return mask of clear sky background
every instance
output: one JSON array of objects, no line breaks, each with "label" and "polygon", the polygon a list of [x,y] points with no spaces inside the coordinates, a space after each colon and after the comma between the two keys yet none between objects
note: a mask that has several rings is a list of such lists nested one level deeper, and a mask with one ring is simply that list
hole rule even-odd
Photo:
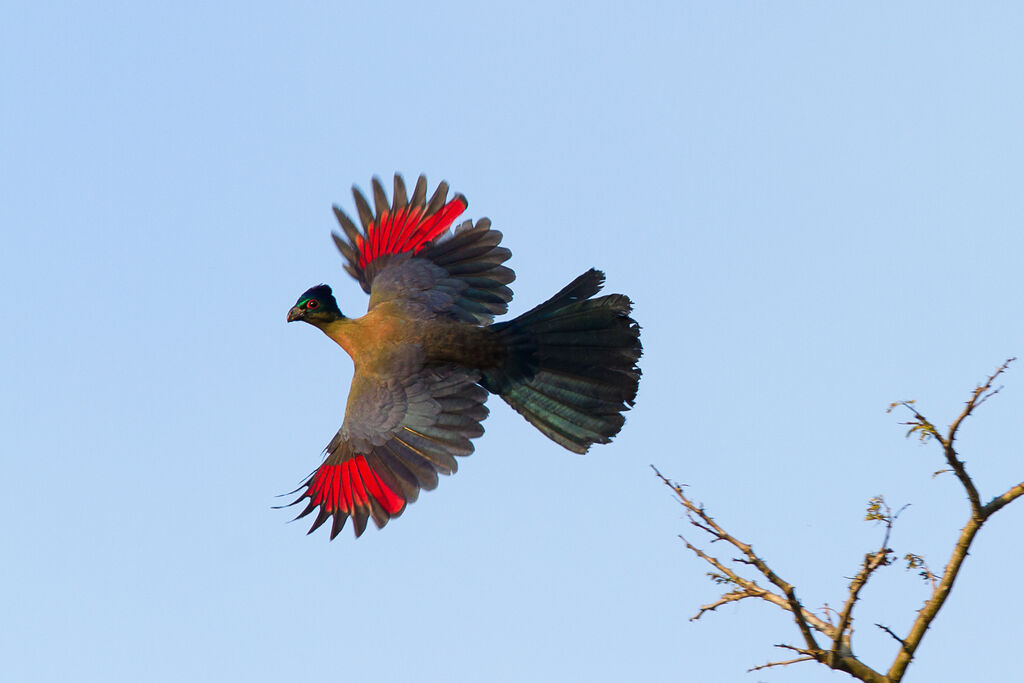
[{"label": "clear sky background", "polygon": [[[882,533],[862,518],[871,495],[906,504],[891,544],[943,566],[968,507],[954,478],[929,478],[941,465],[937,448],[909,441],[887,403],[912,397],[935,422],[947,425],[976,383],[1024,346],[1020,305],[1024,158],[1024,11],[1018,3],[373,3],[39,3],[5,3],[0,18],[0,294],[5,322],[0,340],[0,679],[22,681],[805,681],[850,680],[811,664],[749,674],[744,669],[785,655],[771,645],[799,639],[789,617],[765,604],[733,604],[693,624],[687,619],[719,593],[675,535],[692,531],[650,464],[678,481],[794,584],[808,607],[842,603],[849,578]],[[518,277],[510,313],[522,313],[593,265],[607,270],[609,290],[629,293],[644,331],[643,382],[621,436],[581,457],[562,451],[496,398],[476,453],[384,530],[329,540],[273,506],[319,464],[321,450],[341,423],[352,368],[348,357],[312,327],[285,324],[286,311],[309,285],[331,283],[345,312],[360,315],[367,302],[330,242],[332,202],[352,209],[349,187],[398,170],[411,182],[420,171],[469,197],[468,217],[489,216],[503,233]],[[907,681],[1005,680],[1019,672],[1023,503],[999,513],[980,536],[949,602],[925,640]],[[966,425],[959,444],[985,499],[1024,479],[1024,366],[1007,374],[1005,390]],[[897,645],[874,622],[905,632],[927,592],[917,575],[896,565],[879,572],[864,592],[854,645],[869,665],[888,666]]]}]

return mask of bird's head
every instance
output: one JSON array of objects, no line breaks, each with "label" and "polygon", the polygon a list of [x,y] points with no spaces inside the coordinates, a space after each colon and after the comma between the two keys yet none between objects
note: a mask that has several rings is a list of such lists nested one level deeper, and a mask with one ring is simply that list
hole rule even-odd
[{"label": "bird's head", "polygon": [[322,284],[309,289],[300,296],[296,303],[289,311],[287,317],[288,322],[300,320],[319,327],[344,317],[340,310],[329,286]]}]

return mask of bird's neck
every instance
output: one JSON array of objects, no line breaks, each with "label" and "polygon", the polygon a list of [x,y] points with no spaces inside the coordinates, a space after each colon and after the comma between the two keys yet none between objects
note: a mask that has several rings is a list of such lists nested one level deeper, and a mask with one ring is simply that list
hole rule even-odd
[{"label": "bird's neck", "polygon": [[325,334],[343,348],[354,358],[360,347],[359,340],[361,336],[358,331],[357,321],[346,317],[343,314],[332,320],[321,323],[317,325]]}]

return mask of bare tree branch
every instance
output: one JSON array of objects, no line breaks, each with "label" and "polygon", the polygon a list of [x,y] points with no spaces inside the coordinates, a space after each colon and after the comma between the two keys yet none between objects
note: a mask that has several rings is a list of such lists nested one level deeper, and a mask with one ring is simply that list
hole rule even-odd
[{"label": "bare tree branch", "polygon": [[1004,493],[994,498],[987,504],[983,507],[984,516],[987,518],[1009,503],[1023,495],[1024,495],[1024,482],[1021,482]]},{"label": "bare tree branch", "polygon": [[[1024,482],[1013,487],[983,506],[980,501],[980,495],[964,464],[959,458],[954,446],[956,436],[965,419],[980,405],[1000,391],[1001,387],[993,389],[993,384],[1016,358],[1010,358],[973,391],[964,408],[950,426],[945,437],[935,434],[942,447],[946,459],[967,492],[971,507],[971,515],[961,532],[941,578],[933,589],[932,594],[918,614],[888,673],[888,678],[894,682],[902,679],[922,639],[944,604],[948,596],[977,533],[990,516],[1010,502],[1024,494]],[[923,420],[917,410],[912,408],[916,418]]]},{"label": "bare tree branch", "polygon": [[[690,523],[708,534],[713,542],[724,541],[741,552],[742,557],[732,558],[731,562],[753,567],[766,579],[779,589],[777,593],[761,586],[755,581],[745,577],[726,563],[700,549],[685,538],[680,537],[688,549],[715,569],[710,575],[716,582],[729,584],[735,588],[711,603],[702,606],[691,620],[695,620],[722,605],[753,597],[765,600],[791,613],[807,646],[803,648],[787,645],[777,645],[800,654],[800,661],[811,660],[820,661],[835,669],[848,672],[865,681],[882,682],[885,678],[854,657],[847,641],[830,650],[824,650],[818,645],[812,631],[819,631],[831,639],[836,639],[837,628],[804,608],[797,597],[795,588],[775,573],[754,551],[752,547],[731,535],[713,519],[703,506],[699,506],[688,498],[680,485],[669,480],[652,466],[658,477],[674,492],[676,497],[686,509]],[[887,533],[882,548],[886,549]]]},{"label": "bare tree branch", "polygon": [[884,631],[894,639],[900,643],[900,644],[905,646],[905,641],[894,633],[890,628],[876,622],[875,626]]},{"label": "bare tree branch", "polygon": [[1011,358],[1006,361],[982,384],[977,386],[960,414],[949,427],[948,434],[944,439],[940,439],[946,459],[967,492],[973,512],[977,515],[982,515],[980,496],[973,482],[967,473],[963,462],[959,459],[954,446],[955,439],[960,427],[965,419],[971,415],[974,410],[988,399],[998,393],[1002,387],[991,389],[995,380],[1007,370],[1009,365],[1017,358]]},{"label": "bare tree branch", "polygon": [[859,598],[860,592],[872,574],[877,568],[889,564],[888,558],[891,551],[887,546],[888,536],[888,531],[880,549],[866,555],[861,569],[851,582],[848,597],[840,616],[840,621],[833,638],[833,643],[830,655],[834,657],[838,657],[841,645],[846,641],[848,647],[849,639],[847,629],[851,629],[852,613],[855,605]]},{"label": "bare tree branch", "polygon": [[734,561],[751,565],[758,569],[764,577],[783,591],[784,596],[763,588],[753,581],[743,577],[717,559],[708,555],[681,536],[687,548],[719,570],[733,583],[749,592],[753,593],[752,597],[760,597],[793,613],[796,620],[810,647],[818,648],[808,624],[812,624],[816,630],[829,634],[833,628],[801,605],[797,599],[793,587],[779,577],[755,554],[750,546],[732,536],[716,523],[707,513],[704,508],[693,503],[685,494],[680,485],[667,479],[652,465],[654,472],[668,487],[672,489],[683,506],[687,509],[691,524],[707,532],[713,539],[727,542],[742,552],[745,557]]},{"label": "bare tree branch", "polygon": [[723,595],[717,600],[712,603],[701,606],[698,612],[689,620],[693,621],[698,620],[704,613],[714,611],[720,606],[726,604],[739,601],[748,598],[761,597],[747,590],[740,591],[734,591]]},{"label": "bare tree branch", "polygon": [[[1018,498],[1024,497],[1024,482],[1019,483],[983,505],[978,491],[954,445],[959,429],[974,410],[1001,390],[993,385],[1015,359],[1011,357],[974,390],[964,407],[945,433],[941,433],[916,407],[913,401],[900,401],[890,405],[890,411],[897,407],[906,408],[912,415],[907,436],[915,435],[922,441],[935,440],[940,445],[948,468],[935,473],[953,471],[968,495],[971,511],[941,576],[935,576],[922,556],[911,553],[905,554],[909,569],[919,569],[921,576],[929,581],[932,591],[904,639],[887,626],[875,624],[899,643],[900,647],[887,674],[880,673],[858,659],[852,651],[853,614],[862,590],[876,570],[893,562],[893,553],[889,541],[895,520],[906,506],[894,514],[880,495],[870,500],[866,520],[884,522],[885,532],[879,548],[866,554],[857,573],[851,580],[842,609],[838,611],[826,605],[822,609],[824,620],[802,606],[794,586],[777,575],[750,545],[734,537],[716,522],[704,508],[689,499],[680,485],[669,480],[652,466],[658,477],[669,487],[686,510],[689,523],[708,535],[711,543],[722,542],[740,551],[740,555],[726,562],[708,554],[681,536],[687,548],[715,570],[708,575],[717,583],[730,585],[731,589],[712,602],[702,606],[690,620],[696,620],[722,605],[751,598],[759,598],[790,612],[804,642],[804,647],[782,644],[775,646],[793,651],[800,656],[788,660],[771,662],[748,669],[754,671],[806,661],[816,661],[869,683],[897,683],[901,681],[924,635],[946,600],[978,531],[991,515]],[[776,588],[776,592],[741,574],[742,567],[751,567]],[[814,630],[831,640],[827,650],[818,645]]]},{"label": "bare tree branch", "polygon": [[904,640],[903,645],[888,673],[889,679],[893,681],[901,680],[925,633],[943,605],[951,589],[969,548],[983,521],[973,515],[963,529],[949,561],[946,566],[943,577],[924,606],[920,611],[907,636]]},{"label": "bare tree branch", "polygon": [[747,670],[748,673],[773,667],[778,667],[806,661],[815,661],[814,657],[808,656],[804,656],[798,658],[782,661],[771,662],[761,665],[753,667]]}]

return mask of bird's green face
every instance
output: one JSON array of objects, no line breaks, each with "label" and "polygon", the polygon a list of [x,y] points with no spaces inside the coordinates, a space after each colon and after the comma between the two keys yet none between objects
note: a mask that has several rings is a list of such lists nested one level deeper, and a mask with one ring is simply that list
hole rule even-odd
[{"label": "bird's green face", "polygon": [[337,320],[343,317],[338,307],[329,285],[318,285],[308,290],[301,295],[296,303],[289,311],[287,317],[288,322],[299,320],[318,326]]}]

